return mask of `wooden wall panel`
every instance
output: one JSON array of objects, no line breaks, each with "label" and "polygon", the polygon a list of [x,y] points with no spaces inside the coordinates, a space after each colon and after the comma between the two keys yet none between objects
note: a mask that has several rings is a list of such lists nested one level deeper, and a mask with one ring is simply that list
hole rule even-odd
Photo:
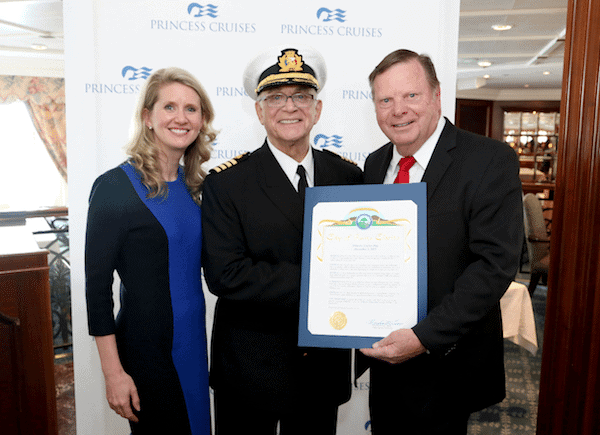
[{"label": "wooden wall panel", "polygon": [[456,99],[456,108],[455,125],[460,128],[471,132],[490,137],[491,133],[493,101],[461,99]]},{"label": "wooden wall panel", "polygon": [[19,339],[20,335],[20,323],[18,319],[9,317],[5,315],[0,311],[0,355],[3,355],[0,359],[0,428],[2,433],[11,434],[22,434],[21,423],[24,417],[22,403],[22,361],[20,351],[22,347]]},{"label": "wooden wall panel", "polygon": [[570,0],[569,4],[561,112],[561,129],[553,223],[549,288],[546,313],[537,431],[541,435],[599,435],[600,429],[600,144],[600,0]]},{"label": "wooden wall panel", "polygon": [[[28,434],[57,435],[56,395],[54,377],[54,356],[52,338],[52,326],[50,308],[49,268],[47,262],[47,250],[32,253],[0,255],[0,310],[5,318],[9,317],[17,320],[18,327],[2,329],[11,336],[6,338],[1,346],[11,350],[0,354],[0,369],[9,371],[10,375],[4,375],[2,381],[15,399],[21,401],[16,405],[18,411],[5,427],[0,427],[0,434],[5,435],[23,435]],[[0,416],[5,417],[3,408]],[[2,321],[6,325],[11,322]]]}]

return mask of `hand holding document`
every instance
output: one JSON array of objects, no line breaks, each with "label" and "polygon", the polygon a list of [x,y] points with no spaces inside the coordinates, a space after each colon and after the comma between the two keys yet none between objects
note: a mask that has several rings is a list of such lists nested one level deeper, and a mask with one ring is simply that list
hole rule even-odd
[{"label": "hand holding document", "polygon": [[404,362],[427,351],[412,329],[400,329],[394,331],[382,340],[375,343],[372,348],[361,349],[361,352],[367,356],[385,361],[392,364],[396,364]]},{"label": "hand holding document", "polygon": [[299,345],[308,346],[358,348],[367,347],[397,329],[413,327],[424,315],[426,308],[425,284],[426,280],[426,234],[425,185],[420,183],[411,185],[318,187],[307,190],[304,241]]}]

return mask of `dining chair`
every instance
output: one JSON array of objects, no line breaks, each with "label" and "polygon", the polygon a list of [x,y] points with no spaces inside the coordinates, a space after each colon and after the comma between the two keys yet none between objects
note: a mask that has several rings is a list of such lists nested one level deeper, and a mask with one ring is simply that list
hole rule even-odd
[{"label": "dining chair", "polygon": [[523,198],[524,212],[525,235],[528,251],[531,277],[528,289],[532,296],[542,275],[547,277],[549,270],[550,246],[550,238],[548,234],[543,212],[542,204],[535,194],[529,193]]}]

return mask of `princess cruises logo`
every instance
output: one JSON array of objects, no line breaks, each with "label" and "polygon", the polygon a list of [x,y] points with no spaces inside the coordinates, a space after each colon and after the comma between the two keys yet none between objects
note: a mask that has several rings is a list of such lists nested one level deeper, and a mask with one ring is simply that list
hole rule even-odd
[{"label": "princess cruises logo", "polygon": [[[317,8],[316,14],[312,16],[316,16],[317,22],[315,23],[289,24],[281,23],[281,34],[290,35],[309,35],[323,37],[342,37],[365,38],[379,38],[383,36],[383,29],[365,22],[358,25],[344,25],[348,20],[346,15],[347,11],[340,9],[330,9],[326,7]],[[356,23],[355,19],[352,24]]]},{"label": "princess cruises logo", "polygon": [[343,137],[338,135],[333,135],[329,136],[322,134],[317,134],[313,141],[316,148],[325,149],[329,147],[335,147],[335,153],[338,154],[344,158],[351,160],[355,162],[361,162],[365,161],[370,152],[366,152],[344,151],[343,148],[344,148]]},{"label": "princess cruises logo", "polygon": [[125,95],[138,94],[143,86],[143,82],[151,75],[152,69],[144,66],[137,68],[131,65],[123,67],[120,71],[120,76],[127,81],[109,83],[101,82],[89,83],[85,83],[85,94],[108,94]]},{"label": "princess cruises logo", "polygon": [[317,134],[314,139],[314,145],[321,148],[326,148],[330,146],[337,148],[342,148],[342,136],[337,135],[327,136],[323,134]]},{"label": "princess cruises logo", "polygon": [[215,33],[230,33],[247,34],[256,32],[256,24],[245,22],[230,22],[216,19],[221,17],[222,13],[217,5],[211,4],[202,4],[194,2],[188,4],[185,10],[176,9],[180,15],[179,18],[172,18],[166,19],[162,17],[150,20],[150,29],[154,31],[206,32]]},{"label": "princess cruises logo", "polygon": [[212,18],[216,18],[218,16],[217,11],[218,7],[214,5],[210,4],[205,6],[197,3],[192,3],[188,5],[188,14],[194,17],[199,17],[208,16]]},{"label": "princess cruises logo", "polygon": [[317,11],[317,19],[318,19],[324,22],[327,22],[335,20],[341,23],[345,22],[345,15],[346,11],[339,9],[331,10],[327,8],[323,7]]},{"label": "princess cruises logo", "polygon": [[127,66],[122,69],[121,74],[123,78],[126,78],[131,81],[141,79],[145,80],[151,75],[152,69],[146,67],[136,68],[132,66]]}]

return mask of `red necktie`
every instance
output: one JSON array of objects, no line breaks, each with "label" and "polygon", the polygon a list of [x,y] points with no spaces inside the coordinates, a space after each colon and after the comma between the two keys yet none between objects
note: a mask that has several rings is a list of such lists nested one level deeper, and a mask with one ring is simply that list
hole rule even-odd
[{"label": "red necktie", "polygon": [[409,170],[413,165],[416,161],[414,157],[410,156],[411,157],[404,157],[400,159],[399,166],[399,170],[396,179],[394,180],[394,184],[401,183],[409,183]]}]

